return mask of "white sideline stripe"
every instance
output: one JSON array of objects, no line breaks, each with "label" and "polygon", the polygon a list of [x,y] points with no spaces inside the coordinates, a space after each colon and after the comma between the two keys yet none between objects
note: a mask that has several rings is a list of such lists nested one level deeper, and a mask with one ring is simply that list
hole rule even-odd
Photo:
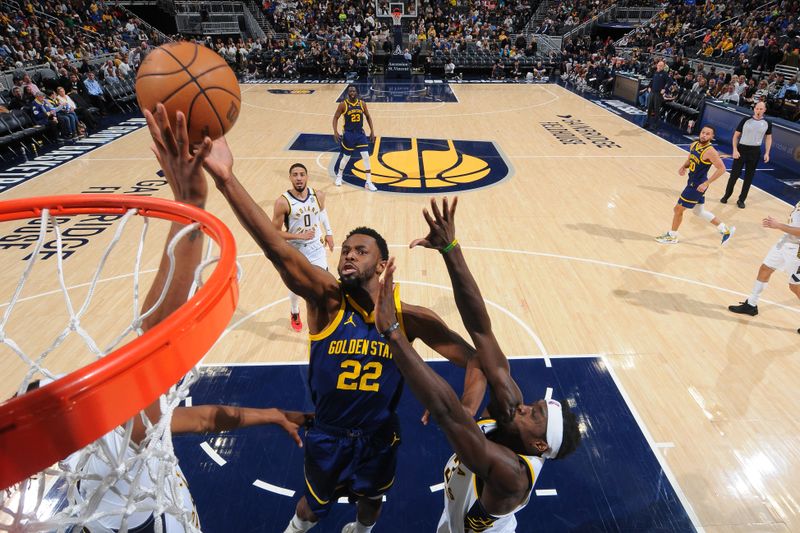
[{"label": "white sideline stripe", "polygon": [[545,393],[544,398],[546,401],[551,399],[552,398],[553,388],[551,387],[547,387]]},{"label": "white sideline stripe", "polygon": [[288,489],[271,484],[258,479],[253,482],[253,486],[274,493],[285,496],[292,497],[295,495],[295,490]]},{"label": "white sideline stripe", "polygon": [[228,462],[223,458],[206,442],[201,442],[200,446],[211,459],[220,466],[223,466]]},{"label": "white sideline stripe", "polygon": [[[347,504],[349,503],[349,499],[346,497],[340,497],[337,501],[337,503],[343,504]],[[382,502],[386,502],[386,495],[382,496]]]},{"label": "white sideline stripe", "polygon": [[184,404],[187,407],[191,407],[192,405],[192,398],[191,396],[187,396]]},{"label": "white sideline stripe", "polygon": [[672,442],[657,442],[659,443],[654,443],[654,447],[662,449],[670,448],[674,448],[675,444]]},{"label": "white sideline stripe", "polygon": [[618,390],[642,432],[655,457],[673,488],[684,508],[693,525],[699,533],[704,533],[704,529],[701,524],[699,519],[685,494],[678,483],[676,478],[666,461],[661,454],[655,452],[656,444],[652,436],[646,426],[612,367],[606,357],[602,357],[606,368],[616,385]]},{"label": "white sideline stripe", "polygon": [[444,486],[444,482],[435,485],[431,485],[429,488],[431,493],[434,493],[443,490]]},{"label": "white sideline stripe", "polygon": [[557,496],[557,490],[555,489],[536,489],[535,491],[535,495],[538,496]]}]

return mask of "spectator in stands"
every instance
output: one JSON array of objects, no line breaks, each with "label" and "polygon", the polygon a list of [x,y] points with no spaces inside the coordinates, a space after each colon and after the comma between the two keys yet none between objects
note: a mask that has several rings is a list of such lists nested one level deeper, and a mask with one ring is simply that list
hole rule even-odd
[{"label": "spectator in stands", "polygon": [[120,61],[117,67],[118,72],[121,77],[126,78],[130,77],[133,71],[130,65],[126,56],[122,56],[119,61]]},{"label": "spectator in stands", "polygon": [[[757,88],[755,80],[751,78],[748,82],[748,86],[740,96],[740,100],[739,105],[743,107],[753,107],[756,102],[756,98]],[[766,81],[764,85],[766,88]]]},{"label": "spectator in stands", "polygon": [[35,96],[40,90],[38,86],[32,82],[31,78],[29,74],[25,73],[22,77],[22,86],[24,90],[27,89]]},{"label": "spectator in stands", "polygon": [[787,97],[787,93],[794,92],[794,97],[797,98],[799,91],[796,78],[791,78],[788,83],[783,85],[780,89],[777,94],[777,99],[783,99]]},{"label": "spectator in stands", "polygon": [[63,87],[59,87],[58,90],[52,90],[49,92],[48,101],[56,111],[57,119],[62,126],[62,134],[65,138],[74,139],[78,137],[78,130],[79,120],[77,114],[75,113],[76,107],[73,101],[65,93]]},{"label": "spectator in stands", "polygon": [[513,81],[519,81],[520,79],[523,75],[522,70],[521,71],[519,60],[515,60],[511,71],[509,75],[511,77],[515,80]]},{"label": "spectator in stands", "polygon": [[739,94],[735,91],[734,87],[729,84],[725,84],[723,88],[722,92],[719,98],[722,102],[730,103],[735,105],[739,105],[740,98]]},{"label": "spectator in stands", "polygon": [[58,127],[58,120],[55,111],[45,99],[45,95],[40,91],[35,94],[35,98],[31,105],[31,113],[34,123],[47,127],[48,133],[52,133],[56,131]]},{"label": "spectator in stands", "polygon": [[101,111],[105,109],[106,104],[103,89],[99,82],[96,80],[94,72],[90,71],[84,81],[83,79],[83,84],[86,90],[86,94],[93,106],[99,108]]},{"label": "spectator in stands", "polygon": [[448,57],[446,62],[444,66],[444,75],[445,79],[451,79],[455,74],[455,65],[452,59],[452,57]]},{"label": "spectator in stands", "polygon": [[501,80],[505,78],[504,68],[500,61],[495,61],[495,62],[492,68],[491,74],[491,78]]},{"label": "spectator in stands", "polygon": [[23,93],[20,87],[15,86],[11,89],[11,93],[9,101],[7,105],[8,109],[12,110],[16,109],[20,109],[25,108],[27,104],[23,98]]}]

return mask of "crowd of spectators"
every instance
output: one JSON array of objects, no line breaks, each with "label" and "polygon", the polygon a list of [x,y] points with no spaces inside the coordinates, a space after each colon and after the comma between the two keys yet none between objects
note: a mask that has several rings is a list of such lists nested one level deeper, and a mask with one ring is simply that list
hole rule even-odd
[{"label": "crowd of spectators", "polygon": [[0,70],[18,69],[50,62],[77,61],[111,53],[126,55],[142,40],[148,40],[151,44],[160,42],[158,33],[145,31],[140,25],[140,19],[128,16],[127,12],[111,3],[77,0],[27,0],[16,10],[3,10],[0,14]]},{"label": "crowd of spectators", "polygon": [[[787,76],[778,72],[761,72],[754,70],[747,57],[738,59],[734,65],[726,66],[707,65],[702,61],[680,55],[664,56],[636,50],[624,57],[617,56],[613,43],[609,40],[604,42],[580,39],[566,43],[562,55],[561,71],[563,80],[581,90],[595,90],[601,93],[610,93],[615,73],[620,72],[636,74],[646,78],[651,78],[658,60],[665,59],[671,83],[665,98],[666,102],[679,101],[682,95],[691,93],[700,102],[706,99],[720,100],[744,107],[752,107],[760,101],[765,102],[771,115],[797,121],[800,117],[799,93],[797,76]],[[640,95],[639,106],[646,109],[648,93],[646,88]]]},{"label": "crowd of spectators", "polygon": [[[392,52],[391,22],[388,18],[388,3],[379,4],[378,14],[374,9],[374,2],[367,0],[348,0],[344,2],[300,0],[264,0],[263,5],[264,15],[281,38],[254,44],[258,51],[239,54],[246,59],[246,69],[251,76],[288,77],[304,74],[328,76],[364,73],[374,67],[377,57],[384,57]],[[412,2],[407,4],[406,12],[415,16],[403,19],[403,31],[409,38],[402,51],[411,55],[414,66],[423,67],[426,56],[472,51],[491,54],[498,59],[509,60],[526,54],[527,43],[525,38],[512,41],[511,36],[519,32],[527,23],[532,15],[532,3],[522,0],[460,0],[456,2],[436,0],[424,4],[417,13]]]},{"label": "crowd of spectators", "polygon": [[616,3],[616,0],[567,0],[560,2],[554,2],[548,7],[545,17],[534,33],[550,35],[562,35],[596,16]]},{"label": "crowd of spectators", "polygon": [[102,114],[112,111],[116,101],[108,95],[126,93],[128,100],[132,100],[135,71],[150,50],[150,43],[159,42],[160,36],[155,32],[143,30],[139,19],[111,4],[73,0],[28,0],[17,9],[0,12],[0,69],[12,73],[10,87],[0,87],[0,111],[21,110],[29,115],[35,125],[44,126],[49,139],[72,140],[99,127]]},{"label": "crowd of spectators", "polygon": [[747,0],[724,3],[698,2],[691,6],[682,1],[671,0],[665,11],[649,23],[639,28],[627,40],[627,45],[657,52],[667,56],[676,55],[700,58],[731,64],[746,58],[757,71],[772,71],[778,64],[800,67],[800,30],[800,3],[796,0],[782,0],[769,4],[762,0]]}]

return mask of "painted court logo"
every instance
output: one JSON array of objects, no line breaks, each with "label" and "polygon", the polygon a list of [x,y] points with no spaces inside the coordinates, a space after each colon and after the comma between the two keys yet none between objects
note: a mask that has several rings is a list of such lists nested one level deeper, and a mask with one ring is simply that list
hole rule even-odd
[{"label": "painted court logo", "polygon": [[[379,137],[371,147],[370,162],[373,183],[382,191],[427,194],[440,192],[445,193],[478,189],[497,183],[510,176],[511,168],[496,145],[489,141],[478,141],[392,137]],[[293,150],[316,151],[339,151],[331,135],[301,134],[289,148]],[[363,161],[356,155],[349,162],[344,174],[344,180],[352,185],[363,186],[365,179]],[[338,157],[331,172],[338,170]]]}]

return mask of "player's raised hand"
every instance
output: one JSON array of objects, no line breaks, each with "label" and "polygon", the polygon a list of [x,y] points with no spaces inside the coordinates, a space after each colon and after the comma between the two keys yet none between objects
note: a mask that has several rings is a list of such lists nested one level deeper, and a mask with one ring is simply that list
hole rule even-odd
[{"label": "player's raised hand", "polygon": [[394,257],[390,257],[384,268],[379,278],[379,289],[375,305],[375,323],[379,333],[386,330],[397,322],[397,313],[393,291],[393,274],[396,268]]},{"label": "player's raised hand", "polygon": [[212,175],[216,183],[222,184],[234,178],[233,169],[234,159],[231,151],[224,136],[214,140],[211,144],[210,154],[206,157],[203,167]]},{"label": "player's raised hand", "polygon": [[423,210],[423,215],[429,227],[429,232],[427,236],[423,238],[414,240],[410,244],[410,248],[421,246],[436,249],[441,251],[449,245],[455,240],[455,228],[454,219],[458,198],[454,197],[451,204],[445,196],[442,202],[442,208],[440,209],[435,199],[431,199],[431,213],[426,209]]},{"label": "player's raised hand", "polygon": [[182,112],[177,112],[175,132],[171,127],[165,107],[159,103],[154,114],[145,109],[144,113],[149,131],[153,140],[151,148],[157,159],[173,192],[175,199],[203,207],[207,197],[207,185],[205,176],[201,167],[211,151],[211,141],[207,136],[201,144],[191,148],[189,144],[186,118]]}]

